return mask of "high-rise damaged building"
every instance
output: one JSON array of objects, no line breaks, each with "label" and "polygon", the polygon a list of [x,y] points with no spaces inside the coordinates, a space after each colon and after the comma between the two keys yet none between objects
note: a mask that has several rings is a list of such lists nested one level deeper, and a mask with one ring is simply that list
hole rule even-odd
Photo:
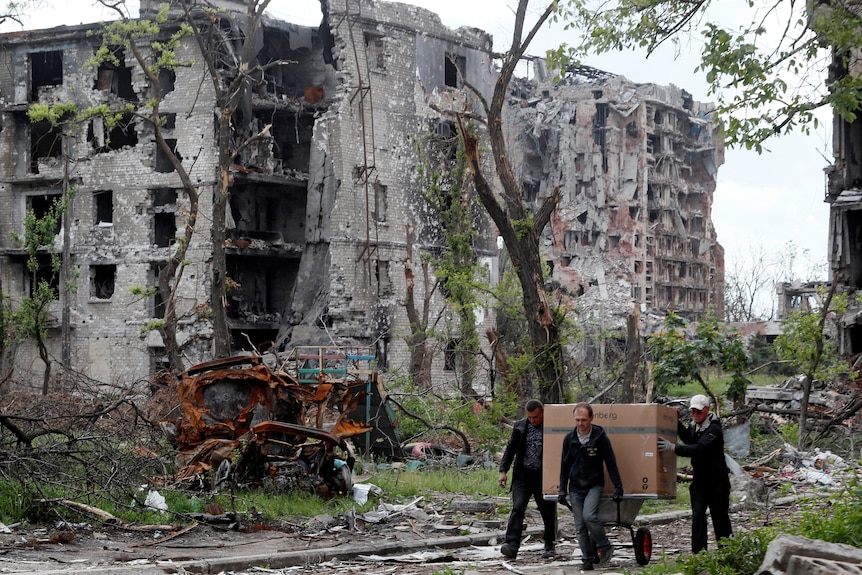
[{"label": "high-rise damaged building", "polygon": [[558,185],[564,193],[550,224],[544,248],[556,282],[573,294],[584,298],[585,305],[607,325],[618,327],[634,302],[649,310],[673,311],[693,321],[702,317],[711,308],[723,318],[724,254],[711,219],[717,171],[724,160],[724,146],[713,118],[713,106],[695,101],[689,93],[673,85],[634,84],[624,78],[588,68],[576,68],[554,85],[544,80],[548,76],[540,68],[535,81],[518,83],[521,97],[509,116],[511,124],[519,129],[517,137],[524,193],[529,200]]},{"label": "high-rise damaged building", "polygon": [[[177,293],[183,351],[189,364],[212,357],[212,332],[206,308],[225,305],[234,351],[275,341],[290,343],[352,342],[375,347],[381,367],[405,372],[408,366],[405,262],[408,226],[415,230],[414,254],[441,252],[440,226],[420,191],[417,143],[449,140],[455,134],[452,113],[475,105],[469,86],[488,96],[496,79],[490,35],[474,28],[447,29],[433,13],[415,6],[366,0],[326,1],[321,27],[304,27],[265,18],[258,62],[288,61],[268,69],[244,98],[235,121],[257,137],[233,160],[225,246],[212,246],[212,198],[219,185],[215,95],[196,43],[188,37],[179,42],[178,58],[189,64],[159,78],[166,138],[200,193],[199,216]],[[21,233],[26,211],[44,214],[69,185],[76,191],[58,238],[76,271],[77,291],[64,292],[51,310],[57,320],[49,332],[49,346],[55,357],[68,357],[71,368],[108,383],[140,380],[164,364],[163,341],[148,326],[161,317],[164,301],[146,294],[172,250],[190,207],[172,164],[154,141],[152,127],[130,114],[111,126],[96,117],[69,134],[27,118],[31,104],[74,101],[79,107],[147,102],[152,84],[131,56],[116,49],[116,63],[86,67],[100,43],[97,24],[0,35],[0,279],[13,304],[32,289],[33,277],[50,276],[46,252],[36,276],[26,270],[26,256],[9,232]],[[561,297],[579,298],[594,316],[622,318],[635,304],[697,318],[711,305],[722,313],[723,255],[711,221],[712,194],[724,151],[709,108],[674,86],[636,85],[620,77],[577,69],[555,84],[537,61],[537,78],[513,83],[505,119],[514,163],[527,201],[538,201],[558,185],[563,195],[541,247]],[[476,253],[493,284],[499,275],[501,258],[496,232],[486,217],[478,217]],[[224,302],[211,302],[213,252],[224,248],[232,288]],[[460,335],[447,326],[434,365],[440,379],[456,377],[447,351]],[[21,379],[40,371],[36,350],[22,348],[16,368]],[[441,325],[448,325],[444,293],[436,289],[427,299]],[[480,332],[494,324],[493,309],[477,310]],[[416,282],[417,301],[423,301],[422,282]]]}]

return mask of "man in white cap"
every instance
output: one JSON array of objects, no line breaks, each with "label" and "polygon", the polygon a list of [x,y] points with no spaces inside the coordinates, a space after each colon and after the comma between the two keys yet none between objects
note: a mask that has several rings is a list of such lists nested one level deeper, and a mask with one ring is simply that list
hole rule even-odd
[{"label": "man in white cap", "polygon": [[706,512],[709,508],[715,534],[717,540],[731,536],[732,530],[729,515],[730,486],[729,473],[725,460],[723,432],[719,418],[710,411],[710,400],[707,396],[699,394],[693,396],[690,401],[691,424],[687,426],[678,421],[678,436],[685,444],[675,444],[659,436],[658,445],[659,451],[674,451],[677,455],[690,458],[693,471],[693,477],[690,488],[692,511],[692,552],[695,554],[707,547],[707,525]]}]

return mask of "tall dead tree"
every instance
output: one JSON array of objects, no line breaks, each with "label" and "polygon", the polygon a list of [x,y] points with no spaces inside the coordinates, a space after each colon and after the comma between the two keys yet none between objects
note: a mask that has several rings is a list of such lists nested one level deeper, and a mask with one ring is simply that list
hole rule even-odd
[{"label": "tall dead tree", "polygon": [[555,187],[534,212],[525,201],[510,162],[503,127],[503,108],[515,69],[537,32],[555,10],[556,2],[549,3],[530,30],[524,35],[526,17],[529,0],[520,0],[515,15],[514,29],[511,46],[502,56],[501,67],[490,104],[478,94],[485,113],[496,175],[502,187],[499,197],[495,192],[494,175],[487,175],[481,163],[478,138],[465,128],[465,118],[461,115],[458,119],[470,170],[480,200],[499,230],[522,288],[524,311],[529,327],[535,371],[538,377],[542,400],[548,403],[558,403],[563,396],[562,389],[563,362],[560,327],[547,293],[545,289],[539,239],[560,198],[560,189]]}]

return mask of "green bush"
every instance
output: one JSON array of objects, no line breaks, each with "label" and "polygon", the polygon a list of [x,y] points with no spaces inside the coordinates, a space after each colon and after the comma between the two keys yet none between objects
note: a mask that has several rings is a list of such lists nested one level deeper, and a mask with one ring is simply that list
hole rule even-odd
[{"label": "green bush", "polygon": [[798,534],[813,539],[818,539],[834,543],[840,543],[862,548],[862,484],[855,480],[847,488],[835,493],[832,497],[825,501],[818,499],[820,503],[826,506],[826,510],[820,508],[806,512],[798,523]]}]

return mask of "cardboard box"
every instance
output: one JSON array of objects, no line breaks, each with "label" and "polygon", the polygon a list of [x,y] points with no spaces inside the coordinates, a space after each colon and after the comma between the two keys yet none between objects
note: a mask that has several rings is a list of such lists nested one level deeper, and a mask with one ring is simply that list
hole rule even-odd
[{"label": "cardboard box", "polygon": [[[595,404],[593,424],[601,426],[607,433],[612,444],[622,479],[625,498],[640,498],[647,499],[676,497],[676,455],[672,452],[658,452],[656,439],[660,436],[676,444],[678,412],[673,408],[658,404],[617,404],[603,405]],[[543,462],[543,494],[556,497],[559,490],[559,480],[563,440],[566,434],[574,429],[573,404],[547,404],[544,411]],[[605,470],[605,494],[612,494],[613,486]]]}]

